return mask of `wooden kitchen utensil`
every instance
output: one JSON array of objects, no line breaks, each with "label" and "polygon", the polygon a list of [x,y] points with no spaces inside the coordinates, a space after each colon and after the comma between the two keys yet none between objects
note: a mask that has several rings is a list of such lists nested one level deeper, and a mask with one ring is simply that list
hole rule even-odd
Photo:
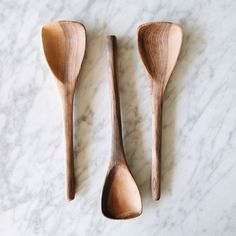
[{"label": "wooden kitchen utensil", "polygon": [[153,200],[159,200],[161,191],[161,143],[162,121],[162,111],[163,97],[166,86],[176,63],[180,50],[182,42],[182,31],[180,26],[176,24],[167,22],[156,22],[154,23],[148,23],[141,25],[138,29],[138,44],[139,52],[147,73],[147,75],[151,82],[152,88],[152,99],[153,109],[152,122],[153,136],[152,159],[152,173],[151,182],[152,196]]},{"label": "wooden kitchen utensil", "polygon": [[73,200],[75,193],[74,164],[73,141],[73,99],[75,91],[76,82],[79,74],[85,51],[86,39],[86,35],[84,26],[80,22],[64,21],[58,21],[60,22],[49,23],[43,26],[42,31],[42,39],[44,51],[48,64],[56,79],[56,81],[62,100],[64,112],[64,127],[65,131],[66,153],[66,191],[68,200]]},{"label": "wooden kitchen utensil", "polygon": [[109,73],[109,81],[111,93],[112,105],[112,140],[111,159],[110,164],[104,185],[102,197],[102,211],[105,216],[109,218],[116,219],[126,219],[136,217],[140,215],[142,211],[142,206],[140,194],[136,184],[132,175],[130,172],[126,162],[122,138],[122,129],[121,122],[120,107],[118,87],[116,67],[117,65],[117,44],[115,36],[108,36],[107,39],[108,51]]}]

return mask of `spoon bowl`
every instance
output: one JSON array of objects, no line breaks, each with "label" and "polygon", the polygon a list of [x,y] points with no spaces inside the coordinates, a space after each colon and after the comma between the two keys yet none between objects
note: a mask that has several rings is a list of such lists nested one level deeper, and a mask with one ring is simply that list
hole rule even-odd
[{"label": "spoon bowl", "polygon": [[126,165],[120,164],[115,166],[110,170],[105,182],[104,187],[102,201],[102,208],[103,214],[107,217],[115,219],[124,219],[133,218],[140,215],[142,206],[141,205],[141,201],[138,189],[136,184],[131,174]]},{"label": "spoon bowl", "polygon": [[57,80],[64,84],[68,84],[70,85],[68,89],[74,88],[74,86],[77,80],[84,55],[85,51],[85,28],[81,23],[72,21],[60,21],[58,22],[49,23],[43,26],[42,31],[42,38],[44,51],[48,64],[51,69]]},{"label": "spoon bowl", "polygon": [[142,59],[144,65],[148,74],[148,78],[152,79],[157,81],[164,91],[168,81],[176,63],[179,54],[182,41],[182,30],[180,26],[176,24],[168,22],[155,22],[153,23],[147,23],[140,26],[138,30],[138,46],[140,55]]},{"label": "spoon bowl", "polygon": [[151,180],[152,196],[153,200],[157,200],[160,198],[161,188],[161,153],[162,111],[163,97],[165,89],[175,65],[179,54],[182,42],[182,30],[180,26],[176,24],[168,22],[155,22],[153,23],[148,23],[141,25],[138,29],[138,49],[148,77],[150,79],[152,88],[152,102],[153,110],[152,125],[153,133],[152,137],[153,141],[152,154],[152,175]]},{"label": "spoon bowl", "polygon": [[73,138],[73,99],[75,91],[75,87],[79,74],[85,51],[85,28],[81,23],[72,21],[61,21],[57,22],[49,23],[43,26],[42,31],[42,38],[44,53],[49,66],[55,77],[55,80],[59,90],[63,104],[64,116],[65,141],[66,143],[66,191],[68,200],[74,199],[75,191],[74,168]]}]

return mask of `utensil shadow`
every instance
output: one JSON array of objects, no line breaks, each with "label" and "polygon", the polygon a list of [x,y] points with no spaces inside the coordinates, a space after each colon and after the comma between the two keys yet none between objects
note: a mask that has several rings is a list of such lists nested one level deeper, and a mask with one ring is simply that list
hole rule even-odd
[{"label": "utensil shadow", "polygon": [[184,81],[186,82],[187,78],[186,77],[187,71],[191,69],[191,65],[197,58],[197,53],[192,52],[202,50],[201,46],[204,41],[203,34],[200,29],[197,28],[193,29],[185,28],[183,23],[183,40],[181,49],[180,54],[173,72],[169,81],[164,95],[164,99],[162,121],[162,161],[161,190],[163,195],[171,193],[174,173],[174,169],[176,157],[178,155],[178,151],[176,149],[176,140],[178,137],[176,133],[177,129],[176,125],[177,117],[177,106],[180,94],[180,92],[182,89]]},{"label": "utensil shadow", "polygon": [[150,170],[149,161],[147,160],[144,143],[143,141],[142,118],[140,110],[140,99],[141,99],[138,95],[137,81],[137,77],[135,71],[135,67],[134,60],[135,56],[134,53],[136,49],[133,45],[135,44],[132,39],[128,37],[118,37],[118,77],[120,97],[121,114],[122,118],[123,142],[126,155],[127,163],[139,189],[142,199],[150,190]]},{"label": "utensil shadow", "polygon": [[75,126],[74,131],[74,145],[75,161],[74,159],[75,170],[76,194],[83,195],[89,191],[89,166],[91,162],[91,146],[92,138],[94,134],[93,128],[94,117],[94,113],[92,107],[93,101],[94,103],[93,95],[97,85],[93,81],[97,79],[98,57],[100,56],[98,52],[98,47],[99,45],[93,42],[95,40],[101,36],[101,32],[94,30],[87,30],[86,35],[86,49],[84,59],[82,64],[81,71],[76,88],[74,102],[74,122]]}]

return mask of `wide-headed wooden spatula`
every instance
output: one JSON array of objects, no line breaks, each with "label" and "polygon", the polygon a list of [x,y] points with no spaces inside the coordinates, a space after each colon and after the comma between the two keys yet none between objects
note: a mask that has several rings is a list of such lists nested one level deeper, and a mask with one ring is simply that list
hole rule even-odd
[{"label": "wide-headed wooden spatula", "polygon": [[60,22],[49,23],[43,26],[42,31],[42,41],[45,55],[50,68],[55,76],[57,85],[62,99],[64,114],[64,127],[65,131],[66,153],[66,191],[68,200],[73,200],[75,193],[74,164],[73,141],[73,99],[75,91],[76,82],[79,74],[85,51],[86,39],[86,35],[84,26],[81,23],[72,21],[58,21]]},{"label": "wide-headed wooden spatula", "polygon": [[182,31],[180,26],[176,24],[167,22],[156,22],[152,23],[147,23],[138,27],[138,44],[139,52],[147,73],[148,78],[151,80],[152,90],[153,117],[152,118],[153,139],[152,154],[152,164],[151,187],[153,200],[159,200],[161,191],[161,142],[162,120],[162,111],[163,97],[166,86],[176,63],[180,50],[182,42]]},{"label": "wide-headed wooden spatula", "polygon": [[105,216],[112,219],[124,219],[133,218],[139,216],[142,212],[142,206],[140,194],[138,188],[132,175],[130,172],[126,162],[122,138],[122,131],[121,120],[120,107],[119,94],[117,74],[117,42],[115,36],[108,36],[107,39],[108,68],[109,68],[109,82],[111,94],[111,108],[112,114],[111,118],[112,122],[112,134],[111,159],[110,164],[103,188],[102,199],[102,211]]}]

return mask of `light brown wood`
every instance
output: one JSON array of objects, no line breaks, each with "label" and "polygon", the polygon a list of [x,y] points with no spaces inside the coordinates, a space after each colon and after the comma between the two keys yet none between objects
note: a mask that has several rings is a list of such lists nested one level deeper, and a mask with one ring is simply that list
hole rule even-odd
[{"label": "light brown wood", "polygon": [[166,86],[176,63],[180,50],[182,42],[182,30],[180,26],[176,24],[167,22],[155,22],[153,23],[148,23],[141,25],[138,29],[138,44],[139,52],[147,73],[148,78],[151,79],[152,91],[153,116],[152,119],[153,138],[152,157],[152,166],[151,187],[153,200],[159,200],[161,192],[161,143],[162,121],[162,111],[163,97]]},{"label": "light brown wood", "polygon": [[139,216],[142,212],[142,206],[140,194],[131,172],[130,172],[126,162],[122,138],[122,131],[120,109],[117,75],[116,67],[117,65],[117,44],[115,36],[108,36],[107,39],[108,51],[109,73],[109,81],[111,93],[112,106],[112,142],[111,159],[110,164],[104,185],[102,197],[102,211],[105,216],[112,219],[124,219],[133,218]]},{"label": "light brown wood", "polygon": [[44,51],[48,64],[55,76],[57,85],[62,99],[64,114],[64,128],[65,132],[66,154],[66,191],[68,200],[73,200],[75,195],[74,161],[73,144],[73,99],[75,91],[76,82],[79,74],[85,51],[86,39],[86,35],[84,26],[80,22],[64,21],[58,21],[60,22],[49,23],[43,26],[42,31],[42,39]]}]

